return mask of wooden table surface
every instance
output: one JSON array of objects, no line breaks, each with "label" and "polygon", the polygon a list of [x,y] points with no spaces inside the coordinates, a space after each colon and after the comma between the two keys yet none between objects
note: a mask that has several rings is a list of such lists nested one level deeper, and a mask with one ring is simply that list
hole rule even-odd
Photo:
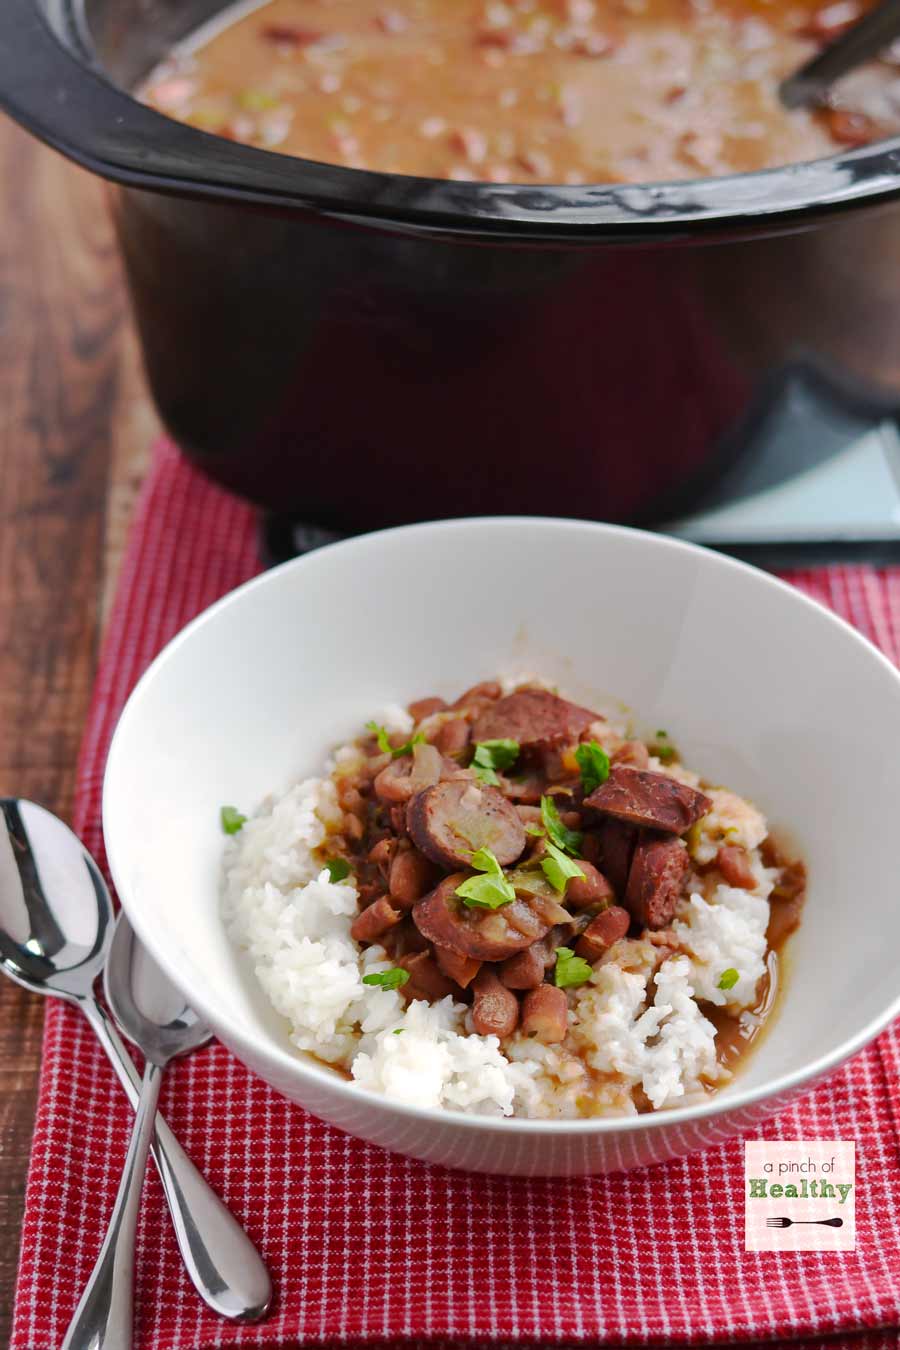
[{"label": "wooden table surface", "polygon": [[[0,794],[31,797],[70,820],[76,758],[92,685],[99,640],[133,501],[158,426],[143,380],[102,184],[39,145],[0,115],[0,179],[7,184],[0,235]],[[40,1054],[42,1000],[0,980],[0,1346],[7,1345]]]}]

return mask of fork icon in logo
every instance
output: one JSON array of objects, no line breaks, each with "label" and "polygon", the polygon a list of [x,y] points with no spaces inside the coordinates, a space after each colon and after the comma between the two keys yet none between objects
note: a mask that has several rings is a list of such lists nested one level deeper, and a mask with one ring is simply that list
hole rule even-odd
[{"label": "fork icon in logo", "polygon": [[843,1227],[843,1219],[839,1217],[816,1220],[799,1220],[786,1217],[767,1217],[766,1226],[772,1228],[785,1228],[799,1224],[815,1224],[836,1228]]}]

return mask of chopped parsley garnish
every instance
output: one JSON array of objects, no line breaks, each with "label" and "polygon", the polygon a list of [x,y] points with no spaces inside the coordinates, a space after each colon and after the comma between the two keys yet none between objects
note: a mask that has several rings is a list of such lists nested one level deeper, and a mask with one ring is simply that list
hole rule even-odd
[{"label": "chopped parsley garnish", "polygon": [[520,750],[519,743],[511,739],[495,739],[477,743],[471,765],[478,779],[484,784],[496,786],[499,782],[496,770],[504,770],[512,766],[518,758]]},{"label": "chopped parsley garnish", "polygon": [[469,878],[456,888],[455,894],[461,897],[468,907],[495,910],[512,901],[516,898],[515,890],[505,877],[498,861],[490,849],[481,848],[474,853],[471,860],[472,867],[484,874]]},{"label": "chopped parsley garnish", "polygon": [[676,755],[675,749],[670,745],[656,745],[654,748],[654,753],[663,763],[667,763],[673,760]]},{"label": "chopped parsley garnish", "polygon": [[610,768],[610,761],[607,752],[595,740],[578,745],[575,751],[575,758],[579,768],[583,789],[587,796],[608,779]]},{"label": "chopped parsley garnish", "polygon": [[536,837],[545,837],[546,832],[542,826],[538,826],[534,824],[524,826],[526,834]]},{"label": "chopped parsley garnish", "polygon": [[395,747],[391,745],[387,729],[371,720],[365,724],[367,730],[373,734],[382,753],[390,754],[392,758],[397,758],[411,753],[415,745],[424,742],[425,738],[423,733],[419,732],[412,736],[410,740],[399,746]]},{"label": "chopped parsley garnish", "polygon": [[405,1028],[401,1027],[400,1028],[396,1028],[393,1032],[394,1035],[398,1035],[403,1034]]},{"label": "chopped parsley garnish", "polygon": [[656,738],[660,740],[664,740],[668,738],[668,734],[666,730],[662,729],[658,729],[655,734]]},{"label": "chopped parsley garnish", "polygon": [[718,982],[718,988],[724,991],[731,990],[738,982],[739,978],[739,972],[734,968],[728,968],[722,974]]},{"label": "chopped parsley garnish", "polygon": [[349,863],[343,858],[326,859],[324,866],[328,871],[331,882],[338,883],[346,879],[351,874],[351,868]]},{"label": "chopped parsley garnish", "polygon": [[573,950],[566,947],[558,947],[554,975],[554,980],[557,987],[564,988],[576,986],[584,983],[591,978],[592,968],[586,960],[576,955]]},{"label": "chopped parsley garnish", "polygon": [[545,875],[554,889],[560,893],[564,893],[568,880],[577,877],[584,878],[584,873],[571,858],[567,856],[553,844],[548,842],[546,856],[541,858],[541,867]]},{"label": "chopped parsley garnish", "polygon": [[365,975],[362,979],[362,984],[379,987],[389,990],[395,990],[405,984],[409,978],[409,972],[402,968],[390,968],[390,969]]},{"label": "chopped parsley garnish", "polygon": [[582,842],[582,836],[580,832],[571,830],[563,825],[555,802],[550,796],[541,796],[541,811],[543,823],[550,841],[563,851],[576,855],[580,850]]},{"label": "chopped parsley garnish", "polygon": [[223,805],[220,810],[220,821],[223,832],[228,835],[233,835],[239,832],[248,818],[239,812],[233,805]]}]

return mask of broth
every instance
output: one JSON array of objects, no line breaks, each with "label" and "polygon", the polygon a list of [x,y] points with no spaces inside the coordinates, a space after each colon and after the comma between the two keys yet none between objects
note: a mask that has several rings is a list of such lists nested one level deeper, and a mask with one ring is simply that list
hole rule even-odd
[{"label": "broth", "polygon": [[153,108],[209,132],[278,152],[352,167],[448,179],[569,184],[679,179],[748,171],[816,158],[900,131],[900,77],[889,56],[847,79],[834,106],[814,112],[784,110],[776,92],[781,79],[868,7],[868,0],[841,0],[823,7],[820,0],[407,0],[270,0],[261,6],[232,8],[186,43],[147,80],[140,94]]}]

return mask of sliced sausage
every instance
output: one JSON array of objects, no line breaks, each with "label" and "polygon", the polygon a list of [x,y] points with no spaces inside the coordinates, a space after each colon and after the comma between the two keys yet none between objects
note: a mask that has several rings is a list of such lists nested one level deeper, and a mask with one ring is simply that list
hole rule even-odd
[{"label": "sliced sausage", "polygon": [[478,742],[496,739],[512,739],[523,748],[575,743],[591,723],[599,719],[596,713],[569,702],[546,690],[534,689],[522,689],[486,707],[478,716],[473,726],[473,741]]},{"label": "sliced sausage", "polygon": [[725,845],[719,848],[716,858],[716,864],[727,884],[733,887],[754,890],[758,882],[752,868],[748,854],[743,847],[736,845]]},{"label": "sliced sausage", "polygon": [[552,953],[546,938],[534,943],[524,951],[509,958],[500,965],[499,970],[500,979],[510,989],[522,990],[535,988],[543,982],[546,971],[552,960]]},{"label": "sliced sausage", "polygon": [[561,1043],[565,1038],[568,1026],[568,1003],[565,991],[554,985],[544,983],[526,994],[523,1002],[521,1020],[522,1031],[525,1035],[532,1036],[546,1044]]},{"label": "sliced sausage", "polygon": [[670,833],[681,835],[711,809],[712,803],[706,795],[663,774],[617,765],[611,769],[608,779],[585,799],[585,806],[633,824]]},{"label": "sliced sausage", "polygon": [[635,828],[613,817],[608,817],[600,824],[597,834],[600,849],[602,870],[620,899],[624,897],[637,835]]},{"label": "sliced sausage", "polygon": [[414,722],[418,724],[426,718],[438,712],[444,711],[447,707],[446,701],[439,697],[427,697],[415,701],[409,704],[407,709]]},{"label": "sliced sausage", "polygon": [[382,896],[364,909],[356,918],[351,926],[350,934],[353,939],[360,942],[372,943],[400,921],[402,915],[400,911],[393,908],[387,898]]},{"label": "sliced sausage", "polygon": [[490,849],[502,866],[509,865],[521,856],[526,840],[524,827],[515,809],[495,787],[481,785],[469,779],[454,779],[436,785],[416,795],[409,803],[407,821],[410,833],[419,850],[437,864],[451,870],[469,865],[473,853],[480,848]]},{"label": "sliced sausage", "polygon": [[467,877],[467,873],[457,873],[444,879],[432,892],[417,903],[412,912],[414,922],[421,933],[437,946],[445,947],[463,956],[485,961],[500,961],[524,949],[546,934],[559,917],[552,915],[552,906],[541,902],[539,898],[526,900],[519,898],[494,911],[466,906],[454,891]]},{"label": "sliced sausage", "polygon": [[575,945],[575,953],[593,964],[612,945],[626,936],[630,926],[630,913],[620,906],[611,906],[593,919]]},{"label": "sliced sausage", "polygon": [[456,987],[453,981],[442,973],[430,951],[426,950],[402,956],[397,962],[398,966],[408,971],[410,979],[398,990],[407,999],[424,999],[428,1001],[435,1001],[456,993]]},{"label": "sliced sausage", "polygon": [[472,1016],[473,1029],[480,1035],[495,1035],[502,1039],[511,1035],[519,1021],[519,1003],[515,995],[501,981],[491,967],[483,965],[473,983],[474,998]]},{"label": "sliced sausage", "polygon": [[414,848],[403,848],[395,850],[390,866],[388,877],[388,884],[392,902],[402,910],[409,910],[433,886],[436,876],[434,865],[422,854]]},{"label": "sliced sausage", "polygon": [[575,860],[577,865],[581,870],[584,876],[570,878],[567,883],[565,893],[566,904],[575,909],[582,909],[611,903],[615,898],[613,888],[608,879],[596,867],[586,860],[580,858]]},{"label": "sliced sausage", "polygon": [[481,967],[481,962],[472,958],[461,956],[457,953],[447,948],[434,946],[434,956],[441,971],[463,989],[467,988],[478,973]]},{"label": "sliced sausage", "polygon": [[689,869],[690,861],[687,851],[678,840],[648,834],[639,839],[632,862],[624,903],[632,915],[642,926],[652,929],[665,928],[672,921],[685,874]]}]

